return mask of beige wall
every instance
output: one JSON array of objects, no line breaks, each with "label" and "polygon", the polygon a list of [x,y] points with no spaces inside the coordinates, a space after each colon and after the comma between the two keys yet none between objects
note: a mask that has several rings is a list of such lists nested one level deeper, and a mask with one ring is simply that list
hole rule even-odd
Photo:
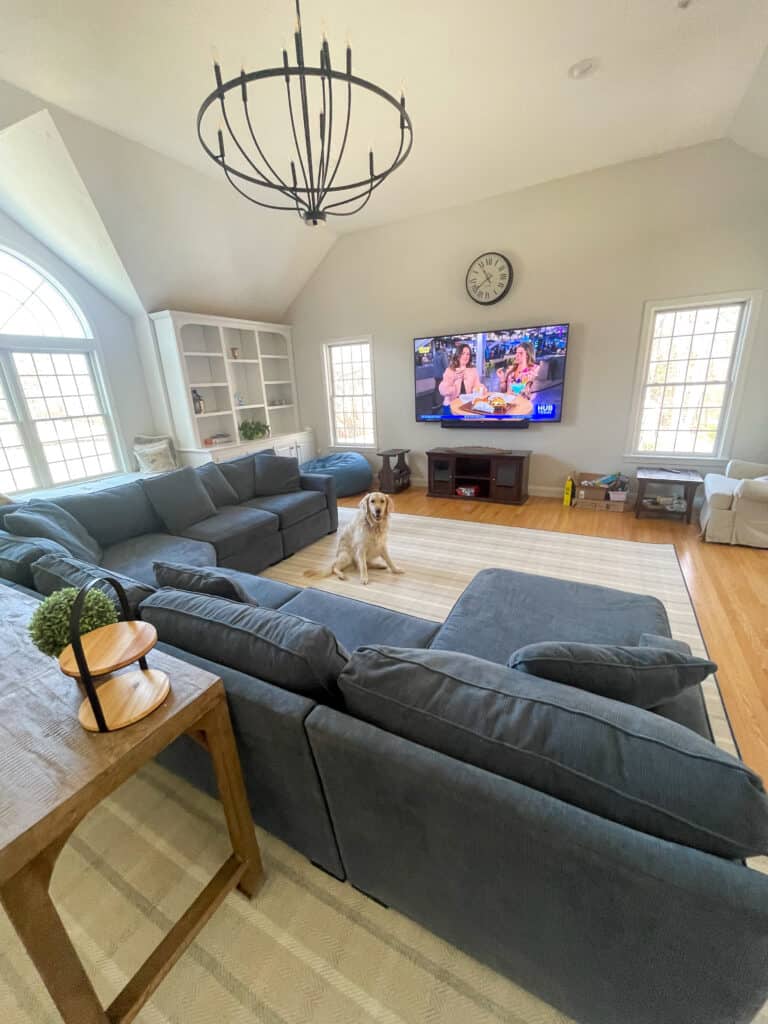
[{"label": "beige wall", "polygon": [[[424,475],[424,450],[438,444],[485,444],[533,449],[531,486],[542,493],[555,493],[569,468],[606,471],[633,466],[623,461],[643,306],[645,301],[767,287],[768,275],[768,163],[725,140],[628,163],[340,238],[291,306],[285,319],[293,323],[302,423],[315,427],[321,447],[328,444],[328,417],[322,381],[322,342],[367,334],[373,336],[379,445],[411,447],[415,472]],[[414,421],[412,342],[414,336],[565,321],[572,323],[562,424],[536,424],[526,431],[449,432]],[[764,302],[733,438],[733,452],[743,458],[768,460],[768,419],[764,394],[768,368],[768,302]],[[505,300],[487,310],[473,303],[464,292],[464,275],[471,258],[492,248],[509,255],[516,273],[513,289]],[[472,156],[465,173],[472,174]]]}]

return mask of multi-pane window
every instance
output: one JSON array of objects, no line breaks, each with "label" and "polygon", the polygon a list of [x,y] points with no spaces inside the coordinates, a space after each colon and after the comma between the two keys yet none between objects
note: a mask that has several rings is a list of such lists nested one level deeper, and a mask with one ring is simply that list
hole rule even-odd
[{"label": "multi-pane window", "polygon": [[370,342],[361,341],[333,343],[326,345],[326,363],[332,442],[336,446],[374,446],[376,442],[375,433],[375,421]]},{"label": "multi-pane window", "polygon": [[0,249],[0,334],[27,336],[67,338],[88,338],[87,325],[76,307],[50,279],[16,255]]},{"label": "multi-pane window", "polygon": [[653,310],[649,324],[650,338],[646,338],[647,351],[641,388],[639,421],[636,428],[635,451],[645,453],[712,456],[719,453],[723,428],[733,392],[735,362],[743,333],[747,303],[743,302]]},{"label": "multi-pane window", "polygon": [[0,380],[0,492],[8,493],[29,489],[35,486],[35,479],[17,419],[10,402]]},{"label": "multi-pane window", "polygon": [[41,272],[13,254],[0,249],[0,492],[11,493],[76,481],[113,472],[117,469],[114,442],[96,367],[94,346],[86,320],[65,293]]}]

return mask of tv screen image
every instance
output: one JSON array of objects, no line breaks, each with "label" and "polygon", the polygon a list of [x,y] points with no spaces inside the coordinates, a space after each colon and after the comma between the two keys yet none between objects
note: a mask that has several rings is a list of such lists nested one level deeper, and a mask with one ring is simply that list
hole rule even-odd
[{"label": "tv screen image", "polygon": [[469,424],[495,422],[502,425],[524,420],[532,422],[557,422],[561,421],[569,327],[567,323],[522,328],[418,338],[414,339],[416,418],[419,422],[463,421]]}]

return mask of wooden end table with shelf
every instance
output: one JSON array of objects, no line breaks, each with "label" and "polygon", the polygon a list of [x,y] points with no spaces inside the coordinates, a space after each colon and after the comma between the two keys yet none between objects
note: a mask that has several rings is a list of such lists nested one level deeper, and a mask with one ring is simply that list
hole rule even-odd
[{"label": "wooden end table with shelf", "polygon": [[[639,518],[643,515],[670,518],[682,518],[686,523],[691,524],[694,503],[697,489],[703,482],[703,478],[697,471],[688,469],[670,470],[660,468],[640,467],[637,471],[637,497],[634,517]],[[671,485],[683,486],[685,510],[675,511],[662,506],[651,508],[643,505],[648,484]]]},{"label": "wooden end table with shelf", "polygon": [[[66,1024],[129,1024],[231,890],[236,887],[252,899],[263,881],[263,871],[222,681],[208,672],[156,650],[147,656],[151,666],[168,673],[172,685],[167,699],[153,714],[124,729],[104,734],[86,732],[77,721],[82,696],[76,684],[62,674],[56,662],[37,651],[27,636],[27,625],[38,601],[21,591],[0,584],[0,759],[3,813],[0,817],[0,900]],[[212,759],[233,853],[109,1006],[103,1009],[49,894],[50,881],[58,857],[72,832],[93,808],[178,737],[186,733],[202,745]]]}]

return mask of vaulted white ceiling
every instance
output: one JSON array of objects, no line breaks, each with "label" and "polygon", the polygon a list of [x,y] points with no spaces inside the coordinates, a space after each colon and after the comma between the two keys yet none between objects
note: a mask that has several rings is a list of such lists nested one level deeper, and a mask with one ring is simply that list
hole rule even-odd
[{"label": "vaulted white ceiling", "polygon": [[[315,60],[324,21],[334,59],[340,65],[347,34],[352,40],[355,71],[396,93],[404,82],[416,140],[410,160],[378,191],[363,215],[333,222],[330,230],[304,228],[292,214],[263,212],[236,196],[201,150],[194,131],[197,108],[212,87],[211,54],[216,47],[225,76],[278,62],[294,26],[293,0],[134,0],[129,4],[84,0],[4,0],[0,28],[0,78],[13,85],[0,88],[0,128],[47,106],[145,308],[172,303],[220,313],[274,316],[285,310],[341,231],[349,231],[464,203],[598,167],[726,136],[768,155],[768,60],[755,75],[768,44],[768,1],[753,0],[639,0],[302,0],[308,59]],[[258,127],[277,163],[287,172],[284,98],[269,91],[261,107],[251,94]],[[384,151],[384,127],[363,112],[352,128],[351,159],[362,160],[369,144]],[[567,67],[585,57],[598,58],[598,73],[577,82],[568,77]]]},{"label": "vaulted white ceiling", "polygon": [[[768,4],[763,0],[692,0],[684,10],[673,0],[303,0],[307,51],[315,61],[324,19],[333,54],[340,64],[347,32],[351,36],[356,70],[395,92],[404,80],[415,129],[415,148],[408,164],[377,193],[364,216],[333,223],[342,231],[468,201],[588,169],[724,136],[768,43]],[[0,76],[82,117],[212,175],[218,170],[200,151],[194,124],[197,107],[212,86],[211,53],[216,46],[225,73],[279,63],[281,46],[291,37],[294,21],[293,0],[134,0],[130,5],[89,0],[3,0]],[[284,115],[282,103],[271,93],[259,120],[266,138],[277,137]],[[567,67],[584,57],[599,57],[600,72],[580,82],[567,78]],[[352,124],[361,157],[371,140],[368,124]]]}]

